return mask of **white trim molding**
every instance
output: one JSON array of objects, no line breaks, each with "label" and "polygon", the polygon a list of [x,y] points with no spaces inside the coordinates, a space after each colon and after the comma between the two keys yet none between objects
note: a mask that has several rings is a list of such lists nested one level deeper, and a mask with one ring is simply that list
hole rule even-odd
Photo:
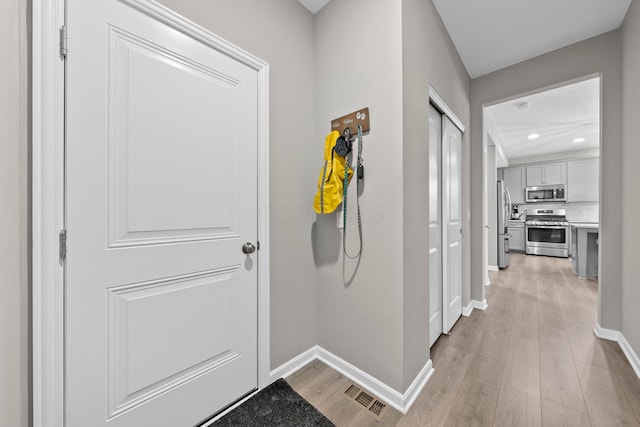
[{"label": "white trim molding", "polygon": [[314,360],[318,359],[318,346],[315,346],[297,356],[270,372],[270,382],[273,382],[281,378],[286,378]]},{"label": "white trim molding", "polygon": [[487,309],[488,307],[487,300],[485,299],[481,301],[476,300],[472,300],[472,302],[474,309],[482,310],[483,311]]},{"label": "white trim molding", "polygon": [[429,86],[429,97],[436,107],[441,110],[444,114],[448,116],[458,129],[463,133],[465,132],[465,127],[463,123],[448,105],[431,84]]},{"label": "white trim molding", "polygon": [[32,365],[32,421],[34,427],[64,427],[64,310],[64,271],[58,257],[58,236],[64,225],[64,64],[59,55],[59,32],[64,23],[65,11],[64,0],[34,0],[32,7],[32,193]]},{"label": "white trim molding", "polygon": [[622,350],[639,379],[640,377],[640,359],[621,332],[604,328],[597,324],[593,330],[595,335],[599,338],[617,342],[620,346]]},{"label": "white trim molding", "polygon": [[472,313],[474,309],[485,311],[488,307],[487,300],[485,299],[481,301],[475,300],[471,300],[467,306],[463,308],[462,316],[469,317]]},{"label": "white trim molding", "polygon": [[433,373],[432,362],[430,358],[421,371],[414,380],[406,393],[402,394],[391,387],[387,385],[346,361],[326,350],[318,346],[318,359],[354,382],[371,392],[402,413],[406,414],[410,407],[426,384]]},{"label": "white trim molding", "polygon": [[360,386],[372,393],[402,413],[406,414],[434,372],[430,358],[404,394],[399,392],[346,361],[319,346],[315,346],[285,363],[271,372],[271,381],[286,377],[292,374],[314,360],[319,360]]},{"label": "white trim molding", "polygon": [[[32,164],[33,247],[32,286],[33,373],[32,384],[33,396],[32,415],[34,427],[64,427],[64,266],[58,262],[58,234],[64,227],[64,63],[59,54],[60,30],[65,23],[65,0],[33,0],[32,15],[33,40],[32,55],[32,129],[33,135]],[[258,82],[258,240],[260,244],[258,272],[258,387],[263,388],[270,383],[270,301],[269,172],[269,65],[263,61],[155,2],[150,0],[119,0],[141,11],[160,22],[256,70]]]},{"label": "white trim molding", "polygon": [[463,308],[462,316],[469,317],[473,311],[474,307],[473,305],[473,301],[470,301],[468,305],[464,307]]},{"label": "white trim molding", "polygon": [[615,341],[618,342],[620,338],[621,334],[619,331],[617,331],[601,327],[598,323],[593,330],[595,335],[599,338],[611,341]]},{"label": "white trim molding", "polygon": [[488,271],[498,272],[499,271],[499,267],[496,265],[488,265],[487,268]]},{"label": "white trim molding", "polygon": [[270,366],[270,296],[271,292],[270,281],[270,254],[271,248],[270,241],[270,191],[269,122],[269,65],[265,62],[258,60],[258,111],[258,213],[258,241],[259,245],[258,258],[258,302],[258,385],[261,390],[271,383],[269,374]]},{"label": "white trim molding", "polygon": [[403,395],[404,409],[399,410],[404,414],[408,414],[407,413],[419,395],[426,385],[430,378],[434,372],[433,364],[431,359],[429,359],[407,390]]}]

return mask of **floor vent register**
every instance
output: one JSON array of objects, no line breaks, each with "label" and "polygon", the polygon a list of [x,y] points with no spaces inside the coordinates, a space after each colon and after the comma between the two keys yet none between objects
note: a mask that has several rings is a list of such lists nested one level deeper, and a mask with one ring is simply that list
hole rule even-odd
[{"label": "floor vent register", "polygon": [[383,419],[386,414],[387,404],[384,403],[354,384],[350,384],[344,392],[346,398],[359,407],[366,409],[367,413],[368,413],[379,421]]}]

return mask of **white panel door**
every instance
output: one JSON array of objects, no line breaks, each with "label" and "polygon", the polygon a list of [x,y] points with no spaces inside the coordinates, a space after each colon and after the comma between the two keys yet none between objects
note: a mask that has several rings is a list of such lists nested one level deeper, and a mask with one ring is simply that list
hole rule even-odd
[{"label": "white panel door", "polygon": [[245,242],[257,243],[257,72],[163,24],[118,0],[68,0],[69,55],[67,61],[67,207],[68,255],[66,267],[65,382],[66,426],[73,427],[193,426],[257,387],[257,252],[246,256],[241,249]]},{"label": "white panel door", "polygon": [[442,262],[442,219],[441,212],[442,208],[441,187],[442,183],[441,178],[442,114],[430,104],[429,117],[429,238],[429,270],[430,274],[429,281],[429,313],[430,347],[434,344],[443,331]]},{"label": "white panel door", "polygon": [[443,279],[444,319],[443,332],[448,333],[462,313],[462,228],[462,210],[461,201],[462,197],[461,176],[461,152],[462,132],[447,117],[443,116],[442,160],[443,204],[442,214],[443,232]]}]

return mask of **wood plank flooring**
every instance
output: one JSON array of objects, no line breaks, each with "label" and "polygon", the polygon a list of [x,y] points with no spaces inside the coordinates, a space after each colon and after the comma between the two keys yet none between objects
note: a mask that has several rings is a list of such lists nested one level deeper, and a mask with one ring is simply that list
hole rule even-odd
[{"label": "wood plank flooring", "polygon": [[568,259],[511,254],[509,269],[491,274],[491,284],[487,289],[488,310],[474,311],[469,318],[461,317],[449,336],[442,336],[430,350],[435,372],[406,416],[390,408],[381,422],[343,397],[349,380],[319,361],[313,362],[287,378],[292,387],[339,427],[382,426],[497,426],[640,426],[640,382],[617,343],[598,339],[591,330],[597,323],[597,285],[594,281],[578,279],[571,269]]}]

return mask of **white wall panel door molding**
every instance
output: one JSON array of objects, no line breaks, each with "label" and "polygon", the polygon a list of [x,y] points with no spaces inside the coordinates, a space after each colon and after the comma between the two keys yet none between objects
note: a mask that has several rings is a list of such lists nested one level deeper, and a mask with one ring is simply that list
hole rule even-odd
[{"label": "white wall panel door molding", "polygon": [[443,314],[442,245],[442,206],[441,187],[442,183],[441,174],[442,159],[441,155],[442,139],[442,114],[431,104],[429,110],[429,217],[429,293],[430,297],[429,302],[429,346],[433,345],[443,331]]},{"label": "white wall panel door molding", "polygon": [[443,332],[448,333],[462,313],[462,184],[461,180],[462,158],[462,132],[447,116],[443,116],[442,136],[442,175],[443,189],[442,193],[443,237],[443,316],[444,321]]},{"label": "white wall panel door molding", "polygon": [[[268,268],[267,65],[149,0],[67,1],[68,54],[66,62],[66,160],[61,159],[58,143],[51,149],[46,145],[61,134],[63,108],[60,79],[49,77],[48,71],[60,72],[57,44],[58,25],[63,23],[64,2],[59,0],[34,3],[34,22],[48,24],[34,33],[34,127],[42,126],[34,136],[34,241],[43,242],[43,254],[34,254],[34,326],[34,425],[83,426],[194,425],[265,382],[268,377],[268,327]],[[66,227],[69,235],[65,274],[65,312],[58,294],[45,290],[61,276],[44,273],[56,269],[45,260],[57,257],[55,241],[60,224],[45,218],[65,206],[61,191],[46,192],[49,182],[58,184],[66,161]],[[255,244],[261,239],[261,252],[243,253],[244,242]],[[44,359],[52,354],[56,359],[49,364]],[[54,55],[43,50],[55,46]],[[45,324],[65,326],[45,329]],[[56,356],[61,347],[65,357]]]}]

